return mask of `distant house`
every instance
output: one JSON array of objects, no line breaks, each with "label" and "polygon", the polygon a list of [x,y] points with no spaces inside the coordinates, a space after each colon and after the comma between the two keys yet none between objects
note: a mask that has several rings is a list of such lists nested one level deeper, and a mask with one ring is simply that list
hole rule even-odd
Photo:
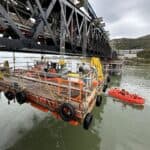
[{"label": "distant house", "polygon": [[129,58],[133,58],[137,57],[137,53],[145,50],[143,49],[131,49],[129,50],[118,50],[118,56],[120,57]]}]

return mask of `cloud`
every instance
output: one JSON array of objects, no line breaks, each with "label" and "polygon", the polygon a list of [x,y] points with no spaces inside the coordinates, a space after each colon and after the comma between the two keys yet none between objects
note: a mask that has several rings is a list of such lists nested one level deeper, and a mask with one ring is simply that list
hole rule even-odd
[{"label": "cloud", "polygon": [[103,17],[105,22],[106,22],[106,30],[109,30],[110,32],[110,36],[111,38],[126,37],[132,37],[132,38],[144,35],[150,33],[150,0],[128,0],[124,1],[118,0],[89,0],[97,14],[97,16],[101,16]]}]

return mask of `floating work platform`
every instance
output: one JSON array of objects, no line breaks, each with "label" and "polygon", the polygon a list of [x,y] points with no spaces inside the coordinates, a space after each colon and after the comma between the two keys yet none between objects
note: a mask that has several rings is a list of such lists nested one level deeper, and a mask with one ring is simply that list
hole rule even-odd
[{"label": "floating work platform", "polygon": [[[4,75],[0,82],[0,90],[4,92],[4,96],[5,95],[9,102],[15,98],[19,104],[29,103],[33,106],[45,112],[51,111],[53,115],[57,118],[68,122],[72,125],[79,125],[83,123],[83,128],[88,129],[92,121],[93,117],[91,113],[95,106],[101,106],[102,98],[101,94],[105,84],[106,84],[104,79],[100,80],[96,67],[85,64],[83,64],[87,66],[80,66],[80,64],[76,65],[78,66],[77,72],[63,71],[63,64],[59,69],[59,64],[55,63],[50,64],[41,62],[37,62],[36,64],[29,69],[16,69],[8,74]],[[94,61],[91,63],[94,64]]]}]

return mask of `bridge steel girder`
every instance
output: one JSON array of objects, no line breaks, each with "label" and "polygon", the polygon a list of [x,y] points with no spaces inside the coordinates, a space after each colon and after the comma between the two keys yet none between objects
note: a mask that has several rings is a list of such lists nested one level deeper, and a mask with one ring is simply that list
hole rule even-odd
[{"label": "bridge steel girder", "polygon": [[19,37],[20,38],[24,38],[23,34],[20,32],[21,31],[17,29],[17,27],[13,21],[9,16],[9,15],[2,5],[0,3],[0,15],[5,18],[5,19],[8,23],[10,27],[14,30]]},{"label": "bridge steel girder", "polygon": [[[6,51],[29,52],[36,53],[63,54],[70,54],[88,56],[92,55],[102,57],[107,57],[111,56],[111,47],[110,49],[108,38],[103,28],[101,23],[97,25],[94,20],[97,19],[95,14],[92,15],[88,15],[75,6],[71,1],[67,0],[44,0],[46,1],[38,0],[18,0],[10,1],[12,0],[4,1],[0,2],[0,29],[2,28],[4,30],[0,30],[0,34],[4,34],[0,39],[0,44],[1,50]],[[90,5],[88,5],[91,14],[93,11]],[[11,36],[11,32],[13,32],[15,36]],[[10,44],[10,43],[16,42],[16,45]],[[3,21],[6,20],[7,24]],[[12,46],[10,48],[9,44]],[[105,54],[102,56],[101,54]],[[91,17],[94,16],[94,18]]]}]

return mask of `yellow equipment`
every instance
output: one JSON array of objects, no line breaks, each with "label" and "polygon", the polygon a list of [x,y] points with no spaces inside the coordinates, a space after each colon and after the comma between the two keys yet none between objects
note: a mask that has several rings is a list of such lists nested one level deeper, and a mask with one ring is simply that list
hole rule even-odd
[{"label": "yellow equipment", "polygon": [[61,65],[65,65],[66,63],[64,59],[60,59],[58,63]]},{"label": "yellow equipment", "polygon": [[97,71],[98,75],[98,80],[102,81],[104,78],[102,66],[102,64],[99,58],[95,57],[92,57],[91,60],[91,66],[95,67]]},{"label": "yellow equipment", "polygon": [[75,73],[70,73],[69,72],[68,77],[79,78],[81,76],[79,74]]}]

